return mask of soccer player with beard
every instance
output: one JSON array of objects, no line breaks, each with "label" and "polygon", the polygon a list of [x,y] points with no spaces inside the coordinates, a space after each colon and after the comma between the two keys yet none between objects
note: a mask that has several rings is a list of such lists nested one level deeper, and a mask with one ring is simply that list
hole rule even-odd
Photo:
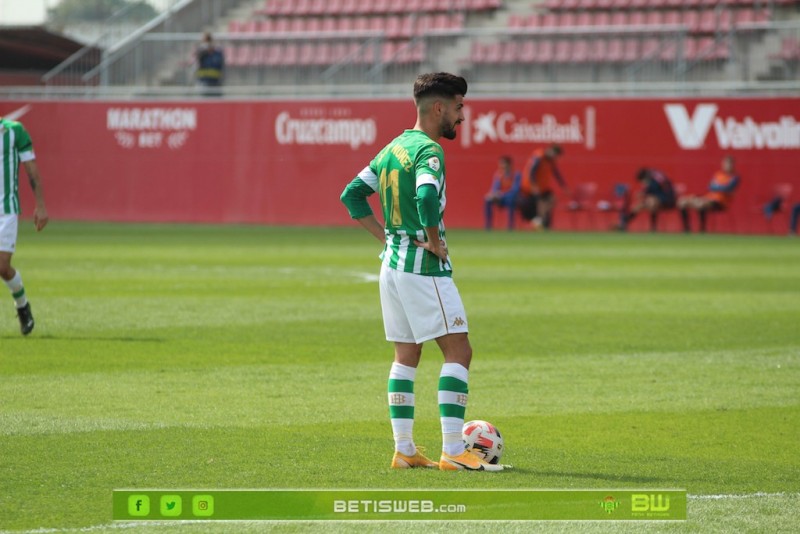
[{"label": "soccer player with beard", "polygon": [[[461,77],[446,72],[419,75],[414,84],[414,98],[418,118],[413,129],[406,130],[391,142],[347,185],[341,197],[351,216],[384,245],[379,283],[381,303],[386,339],[394,344],[394,359],[388,381],[389,410],[395,444],[395,453],[391,464],[392,468],[437,467],[442,470],[474,470],[501,471],[503,466],[488,464],[466,448],[461,436],[468,394],[468,373],[472,352],[468,337],[467,317],[459,293],[452,279],[452,268],[445,239],[443,216],[446,202],[445,161],[440,139],[455,139],[457,126],[464,120],[463,103],[468,83]],[[445,359],[439,377],[438,398],[443,439],[442,453],[438,463],[426,458],[413,441],[414,405],[414,383],[424,341],[435,340]],[[379,192],[384,224],[380,224],[368,204],[367,197]]]}]

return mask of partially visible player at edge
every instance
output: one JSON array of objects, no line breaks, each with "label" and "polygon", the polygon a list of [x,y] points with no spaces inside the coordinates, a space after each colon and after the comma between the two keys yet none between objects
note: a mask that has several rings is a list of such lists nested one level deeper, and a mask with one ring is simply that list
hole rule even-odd
[{"label": "partially visible player at edge", "polygon": [[30,136],[21,123],[0,117],[0,140],[2,140],[2,150],[0,160],[0,275],[9,289],[15,302],[22,335],[28,335],[34,328],[34,319],[25,292],[20,273],[11,266],[11,260],[16,246],[20,208],[18,188],[20,163],[24,166],[30,185],[35,197],[34,222],[35,227],[39,232],[47,225],[48,217],[44,201],[40,175],[36,164]]},{"label": "partially visible player at edge", "polygon": [[[453,282],[443,220],[446,199],[444,154],[438,142],[440,138],[456,139],[456,127],[464,120],[463,103],[468,83],[461,77],[446,72],[419,75],[414,84],[414,99],[417,110],[417,120],[413,129],[406,130],[381,150],[345,189],[341,197],[351,216],[384,245],[379,282],[381,303],[386,339],[394,343],[395,355],[388,381],[389,410],[395,445],[392,468],[437,467],[442,470],[474,470],[501,471],[503,466],[488,464],[466,448],[461,436],[468,394],[468,373],[472,352],[468,337],[467,319],[459,293]],[[414,405],[414,380],[424,341],[436,340],[445,360],[439,377],[438,398],[443,439],[441,458],[438,464],[424,456],[413,441]],[[368,205],[367,197],[379,191],[384,222],[381,226]]]}]

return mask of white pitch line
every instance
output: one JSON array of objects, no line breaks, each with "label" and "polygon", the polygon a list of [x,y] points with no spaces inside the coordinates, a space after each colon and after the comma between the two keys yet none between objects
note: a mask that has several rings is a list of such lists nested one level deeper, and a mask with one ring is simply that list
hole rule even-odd
[{"label": "white pitch line", "polygon": [[790,493],[780,492],[776,493],[756,492],[757,493],[743,494],[723,494],[701,495],[697,495],[687,494],[687,500],[731,500],[753,498],[776,497],[780,497],[795,496],[800,497],[800,493]]}]

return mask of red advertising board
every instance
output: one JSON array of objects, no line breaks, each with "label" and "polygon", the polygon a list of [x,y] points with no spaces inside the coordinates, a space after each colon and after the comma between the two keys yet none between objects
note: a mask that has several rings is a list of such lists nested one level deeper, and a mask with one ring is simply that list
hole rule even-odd
[{"label": "red advertising board", "polygon": [[[351,101],[238,101],[0,102],[0,115],[18,115],[32,135],[52,218],[80,220],[331,225],[350,224],[338,197],[343,187],[391,139],[414,123],[415,113],[411,99]],[[791,202],[800,202],[800,98],[627,100],[526,100],[467,99],[466,120],[454,141],[442,140],[447,160],[448,227],[482,227],[484,198],[499,156],[510,154],[521,169],[533,149],[556,141],[566,150],[558,165],[572,191],[584,182],[598,185],[590,204],[610,199],[615,183],[633,185],[636,170],[646,165],[662,170],[689,193],[704,193],[724,154],[735,156],[741,181],[729,214],[713,216],[715,231],[762,232],[770,229],[759,210],[781,182],[794,185]],[[565,229],[607,229],[614,217],[600,213],[568,213],[569,192],[561,192],[554,227]],[[662,220],[663,229],[678,229],[678,215],[668,214]],[[22,184],[23,204],[28,214],[32,208],[31,195]]]}]

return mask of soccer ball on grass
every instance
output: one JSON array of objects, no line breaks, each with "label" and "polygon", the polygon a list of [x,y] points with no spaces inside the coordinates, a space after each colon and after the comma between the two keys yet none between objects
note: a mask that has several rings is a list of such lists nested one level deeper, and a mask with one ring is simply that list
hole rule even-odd
[{"label": "soccer ball on grass", "polygon": [[495,426],[488,422],[480,420],[474,420],[465,423],[462,430],[462,436],[468,450],[472,451],[488,463],[493,464],[497,464],[502,456],[504,449],[504,441],[499,431]]}]

